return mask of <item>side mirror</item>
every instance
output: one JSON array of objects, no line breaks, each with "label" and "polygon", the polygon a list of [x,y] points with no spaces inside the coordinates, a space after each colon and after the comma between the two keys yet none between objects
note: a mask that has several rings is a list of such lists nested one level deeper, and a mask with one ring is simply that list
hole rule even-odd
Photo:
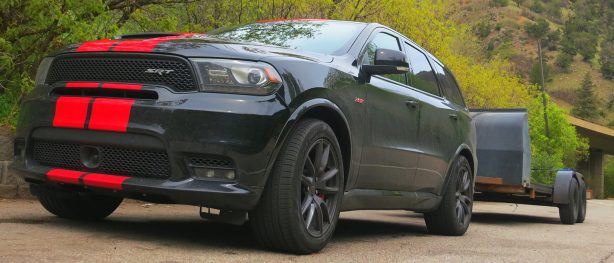
[{"label": "side mirror", "polygon": [[409,64],[406,62],[404,53],[400,51],[388,49],[377,49],[375,55],[375,60],[374,65],[362,65],[362,70],[369,75],[396,74],[403,74],[409,72]]}]

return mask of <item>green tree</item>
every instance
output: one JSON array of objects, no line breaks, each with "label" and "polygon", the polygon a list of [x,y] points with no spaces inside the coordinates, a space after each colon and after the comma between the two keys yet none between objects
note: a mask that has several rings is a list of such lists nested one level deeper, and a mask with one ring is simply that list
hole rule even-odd
[{"label": "green tree", "polygon": [[536,22],[534,23],[527,23],[525,26],[525,30],[529,36],[535,39],[542,39],[546,37],[550,30],[549,28],[549,24],[546,20],[542,18],[538,18]]},{"label": "green tree", "polygon": [[532,181],[545,184],[552,184],[553,182],[556,170],[566,167],[575,167],[578,161],[587,157],[588,144],[586,139],[579,137],[574,126],[568,124],[567,117],[567,111],[558,107],[547,97],[548,104],[549,132],[546,134],[544,122],[544,110],[540,96],[536,96],[529,105],[529,129],[531,140],[532,172]]},{"label": "green tree", "polygon": [[601,45],[600,57],[601,69],[602,74],[605,79],[614,79],[614,37],[611,38],[613,39],[609,39],[603,42]]},{"label": "green tree", "polygon": [[587,73],[584,78],[581,85],[576,92],[577,98],[572,111],[573,114],[578,117],[589,121],[594,120],[599,116],[599,108],[598,101],[594,94],[594,85],[591,78],[589,73]]}]

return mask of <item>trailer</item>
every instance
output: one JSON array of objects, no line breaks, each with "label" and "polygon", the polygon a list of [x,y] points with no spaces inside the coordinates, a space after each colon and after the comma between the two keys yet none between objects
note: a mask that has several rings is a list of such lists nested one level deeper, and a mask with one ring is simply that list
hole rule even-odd
[{"label": "trailer", "polygon": [[571,169],[563,169],[556,171],[554,185],[545,185],[531,182],[531,148],[528,123],[528,113],[526,109],[490,109],[486,110],[470,110],[476,130],[476,134],[478,167],[475,182],[475,200],[484,201],[501,202],[558,207],[560,219],[563,224],[583,223],[586,213],[586,185],[582,174]]}]

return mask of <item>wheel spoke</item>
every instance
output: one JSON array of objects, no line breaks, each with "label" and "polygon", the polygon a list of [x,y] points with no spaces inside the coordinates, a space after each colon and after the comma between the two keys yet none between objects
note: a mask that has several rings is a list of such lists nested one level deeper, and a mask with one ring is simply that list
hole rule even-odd
[{"label": "wheel spoke", "polygon": [[317,168],[321,171],[324,171],[328,164],[329,157],[330,153],[330,145],[328,144],[326,144],[324,148],[323,153],[321,157],[320,166]]},{"label": "wheel spoke", "polygon": [[460,200],[457,199],[456,208],[456,212],[458,220],[459,219],[461,219],[462,213],[462,209]]},{"label": "wheel spoke", "polygon": [[470,188],[470,186],[471,180],[470,180],[468,171],[465,171],[463,175],[463,192],[468,192]]},{"label": "wheel spoke", "polygon": [[320,177],[318,179],[316,183],[317,186],[325,186],[326,182],[331,179],[335,177],[338,173],[338,169],[337,168],[333,168],[325,173]]},{"label": "wheel spoke", "polygon": [[309,211],[307,217],[307,218],[305,221],[305,226],[308,230],[311,225],[314,218],[315,212],[315,205],[314,203],[310,203],[309,207]]},{"label": "wheel spoke", "polygon": [[308,156],[305,162],[305,166],[304,168],[307,173],[307,174],[304,175],[311,177],[315,176],[316,172],[314,164],[310,157]]},{"label": "wheel spoke", "polygon": [[301,206],[301,215],[304,215],[307,210],[313,202],[313,196],[308,194],[303,202]]},{"label": "wheel spoke", "polygon": [[468,205],[471,203],[471,199],[468,196],[464,195],[460,195],[459,198],[461,203],[467,205]]},{"label": "wheel spoke", "polygon": [[322,205],[315,205],[317,220],[317,225],[318,223],[320,233],[323,233],[324,225],[324,219],[323,210],[321,206]]},{"label": "wheel spoke", "polygon": [[324,146],[322,140],[315,145],[314,152],[315,150],[315,152],[313,157],[315,161],[314,164],[316,170],[316,174],[319,170],[319,167],[321,167],[322,156],[324,151]]}]

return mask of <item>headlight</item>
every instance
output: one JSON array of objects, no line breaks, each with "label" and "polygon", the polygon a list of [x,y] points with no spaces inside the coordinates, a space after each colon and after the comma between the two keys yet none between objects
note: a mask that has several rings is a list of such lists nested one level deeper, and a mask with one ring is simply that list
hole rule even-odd
[{"label": "headlight", "polygon": [[35,85],[41,85],[45,83],[46,77],[48,73],[50,65],[53,59],[54,58],[48,57],[47,57],[43,59],[38,68],[37,71],[35,79]]},{"label": "headlight", "polygon": [[235,93],[259,95],[264,95],[272,93],[280,87],[282,83],[281,78],[275,69],[267,63],[222,59],[192,59],[201,78],[201,90],[209,92],[231,93]]}]

